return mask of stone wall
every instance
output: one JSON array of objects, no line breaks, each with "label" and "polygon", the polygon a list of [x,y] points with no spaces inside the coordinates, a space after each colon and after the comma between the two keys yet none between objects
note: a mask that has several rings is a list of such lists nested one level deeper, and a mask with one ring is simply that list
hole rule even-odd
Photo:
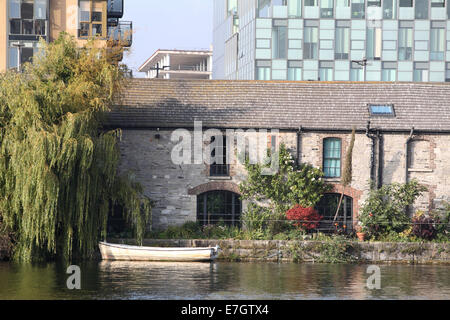
[{"label": "stone wall", "polygon": [[[143,246],[166,247],[214,247],[218,245],[221,249],[218,260],[233,261],[289,262],[315,262],[319,261],[322,254],[321,249],[321,244],[327,244],[332,245],[332,242],[309,241],[293,241],[271,240],[251,241],[253,240],[156,240],[146,239]],[[435,263],[450,264],[450,244],[446,243],[394,243],[372,242],[348,242],[348,254],[355,258],[355,262],[380,263],[413,263],[422,264]],[[134,240],[114,240],[113,242],[120,243],[135,244]]]},{"label": "stone wall", "polygon": [[[245,168],[237,161],[230,166],[230,177],[210,177],[208,164],[174,164],[171,157],[174,146],[179,142],[170,141],[173,130],[124,130],[121,145],[121,172],[131,172],[144,187],[145,194],[157,203],[153,211],[153,228],[160,229],[172,225],[180,225],[187,221],[196,221],[197,196],[203,192],[214,190],[226,190],[239,193],[238,184],[247,178]],[[382,183],[387,184],[395,182],[403,183],[408,179],[416,178],[421,183],[427,186],[428,190],[415,204],[414,209],[427,211],[439,207],[441,202],[450,200],[450,139],[449,135],[414,135],[409,145],[409,164],[406,163],[405,146],[409,134],[392,134],[383,134],[382,173]],[[322,167],[323,155],[323,139],[331,137],[341,138],[342,142],[342,167],[351,137],[350,133],[303,132],[298,140],[297,132],[280,131],[277,135],[277,142],[283,142],[291,151],[295,158],[299,157],[301,161],[310,163],[317,167]],[[346,194],[354,199],[353,208],[353,219],[357,220],[359,209],[367,197],[370,187],[370,165],[372,140],[363,133],[357,133],[353,155],[353,179],[350,187],[345,190]],[[342,186],[339,179],[327,179],[328,182],[334,185],[335,192],[342,192]],[[375,166],[380,158],[377,145],[375,145]],[[270,138],[271,133],[258,133]],[[242,208],[246,208],[245,201]],[[204,147],[208,144],[204,141]]]}]

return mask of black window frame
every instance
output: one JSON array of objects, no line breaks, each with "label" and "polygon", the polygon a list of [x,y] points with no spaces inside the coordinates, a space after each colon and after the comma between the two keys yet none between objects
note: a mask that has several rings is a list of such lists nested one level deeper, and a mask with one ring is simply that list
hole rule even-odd
[{"label": "black window frame", "polygon": [[[209,173],[210,177],[228,177],[230,174],[229,165],[227,162],[227,138],[226,134],[222,134],[224,135],[218,136],[223,138],[222,145],[223,148],[222,153],[222,163],[212,163],[210,164]],[[214,149],[212,150],[211,151],[211,157],[215,157],[215,149]],[[211,139],[210,143],[212,144],[215,140],[216,136],[212,136]]]},{"label": "black window frame", "polygon": [[[241,227],[242,205],[242,201],[239,194],[226,190],[217,190],[213,191],[208,191],[197,196],[197,221],[201,226],[210,225],[214,225],[220,223],[222,220],[225,225],[230,226]],[[220,201],[216,203],[211,203],[211,200],[214,201],[213,197]]]}]

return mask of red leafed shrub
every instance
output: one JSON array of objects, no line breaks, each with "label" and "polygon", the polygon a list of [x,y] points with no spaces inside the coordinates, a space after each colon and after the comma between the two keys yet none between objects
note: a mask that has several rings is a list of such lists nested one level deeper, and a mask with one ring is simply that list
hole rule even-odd
[{"label": "red leafed shrub", "polygon": [[305,230],[312,230],[318,227],[319,223],[323,218],[316,210],[312,207],[305,208],[299,205],[297,205],[286,212],[287,219],[293,221],[298,221],[294,223],[295,226]]}]

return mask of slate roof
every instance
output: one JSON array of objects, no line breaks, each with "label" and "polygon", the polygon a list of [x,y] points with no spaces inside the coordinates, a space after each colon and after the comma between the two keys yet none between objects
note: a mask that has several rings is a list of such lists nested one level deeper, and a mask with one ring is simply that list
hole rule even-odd
[{"label": "slate roof", "polygon": [[[310,129],[350,130],[354,125],[361,130],[366,128],[367,120],[371,120],[371,126],[390,131],[409,131],[413,126],[416,130],[431,131],[450,131],[450,83],[339,82],[313,82],[190,80],[136,79],[128,80],[118,102],[113,106],[108,118],[109,127],[132,128],[192,128],[195,120],[203,121],[203,127],[224,128],[262,128],[297,129],[301,126]],[[396,117],[370,117],[367,104],[394,104]]]}]

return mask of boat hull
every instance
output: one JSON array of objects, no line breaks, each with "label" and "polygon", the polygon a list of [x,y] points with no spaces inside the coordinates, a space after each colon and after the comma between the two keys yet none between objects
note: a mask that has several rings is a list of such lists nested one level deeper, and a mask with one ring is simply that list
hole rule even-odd
[{"label": "boat hull", "polygon": [[103,261],[104,260],[127,261],[163,261],[186,262],[213,261],[217,258],[218,252],[218,247],[214,248],[169,248],[147,247],[143,247],[105,243],[101,242],[99,246]]}]

